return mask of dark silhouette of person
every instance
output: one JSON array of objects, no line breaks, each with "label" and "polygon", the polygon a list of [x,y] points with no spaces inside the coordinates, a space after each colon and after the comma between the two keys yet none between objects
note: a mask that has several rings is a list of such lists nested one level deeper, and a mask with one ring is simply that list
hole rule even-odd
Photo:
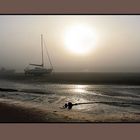
[{"label": "dark silhouette of person", "polygon": [[67,107],[68,109],[72,109],[73,104],[70,102],[68,102]]},{"label": "dark silhouette of person", "polygon": [[72,109],[72,108],[74,104],[73,104],[70,102],[67,103],[66,102],[64,106],[62,107],[66,108],[70,109],[68,110]]},{"label": "dark silhouette of person", "polygon": [[67,108],[68,104],[67,106],[67,103],[65,103],[64,108]]}]

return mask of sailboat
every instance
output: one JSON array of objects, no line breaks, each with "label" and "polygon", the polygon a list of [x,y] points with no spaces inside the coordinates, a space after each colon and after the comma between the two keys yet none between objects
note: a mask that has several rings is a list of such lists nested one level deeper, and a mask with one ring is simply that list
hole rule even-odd
[{"label": "sailboat", "polygon": [[[53,70],[53,68],[49,54],[47,48],[46,49],[47,54],[49,62],[51,67],[49,68],[45,68],[44,63],[44,51],[43,53],[44,49],[43,50],[44,47],[43,36],[41,33],[41,47],[42,51],[41,56],[42,54],[42,60],[41,64],[29,64],[29,66],[24,69],[25,75],[42,75],[51,74]],[[29,68],[30,65],[34,66],[34,68]]]}]

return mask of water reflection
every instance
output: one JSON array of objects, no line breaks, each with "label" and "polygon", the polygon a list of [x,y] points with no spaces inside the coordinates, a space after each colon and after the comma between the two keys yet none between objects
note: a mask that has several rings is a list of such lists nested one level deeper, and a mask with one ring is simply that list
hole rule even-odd
[{"label": "water reflection", "polygon": [[75,85],[74,89],[72,90],[75,92],[82,93],[86,92],[86,87],[88,86],[84,85]]},{"label": "water reflection", "polygon": [[[86,103],[90,101],[85,98],[83,97],[85,97],[85,93],[87,93],[87,91],[88,85],[73,85],[73,89],[72,87],[71,92],[75,93],[79,93],[77,94],[73,94],[75,95],[71,97],[69,101],[70,101],[74,104],[79,103]],[[88,109],[90,105],[86,104],[88,105],[82,104],[80,105],[74,105],[73,108],[75,110],[84,110]]]}]

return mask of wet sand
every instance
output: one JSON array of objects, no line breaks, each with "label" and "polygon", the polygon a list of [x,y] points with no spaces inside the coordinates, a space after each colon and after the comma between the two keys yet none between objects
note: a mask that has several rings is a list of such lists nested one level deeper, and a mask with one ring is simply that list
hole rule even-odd
[{"label": "wet sand", "polygon": [[50,109],[46,107],[44,108],[38,105],[34,105],[29,103],[24,103],[16,101],[14,102],[11,100],[4,99],[0,99],[0,123],[5,122],[3,123],[14,122],[14,123],[18,122],[22,123],[23,122],[31,122],[29,123],[36,122],[75,122],[82,121],[84,120],[79,120],[75,118],[70,118],[66,116],[69,114],[64,115],[63,112],[64,114],[63,109],[61,113],[57,112],[59,111],[54,110],[50,110]]},{"label": "wet sand", "polygon": [[53,113],[53,111],[46,111],[39,109],[31,107],[27,107],[29,108],[19,105],[15,105],[14,103],[14,105],[6,103],[0,103],[0,123],[7,123],[11,122],[16,123],[23,123],[21,122],[26,123],[26,122],[28,123],[39,122],[37,123],[46,122],[75,122],[74,119],[71,119],[67,117],[62,115],[60,112],[59,116],[57,113]]},{"label": "wet sand", "polygon": [[10,100],[0,99],[0,122],[3,123],[7,123],[11,122],[16,123],[16,122],[20,123],[24,122],[23,123],[27,122],[28,123],[39,122],[37,123],[46,122],[69,122],[140,122],[140,114],[114,114],[110,115],[106,114],[100,114],[92,115],[78,112],[71,110],[57,109],[59,110],[52,110],[46,107],[44,108],[40,107],[42,106],[32,105],[28,103],[16,102],[11,102]]},{"label": "wet sand", "polygon": [[33,110],[29,108],[25,108],[18,106],[8,104],[4,103],[0,103],[0,122],[41,122],[45,121],[45,118],[43,113],[38,110]]}]

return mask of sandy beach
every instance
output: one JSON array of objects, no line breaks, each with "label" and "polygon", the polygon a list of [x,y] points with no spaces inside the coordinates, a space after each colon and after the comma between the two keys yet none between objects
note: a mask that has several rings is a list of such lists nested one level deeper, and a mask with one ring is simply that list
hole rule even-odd
[{"label": "sandy beach", "polygon": [[140,120],[140,114],[123,114],[109,115],[105,114],[95,115],[88,115],[84,113],[78,113],[72,110],[62,110],[58,111],[54,110],[50,110],[49,108],[42,108],[42,107],[38,105],[32,105],[29,103],[25,104],[25,103],[14,101],[16,102],[11,102],[10,100],[0,99],[0,123],[10,123],[8,122],[17,123],[17,122],[20,123],[24,122],[30,123],[37,122],[35,123],[48,122],[62,122],[60,123],[69,122],[110,122],[139,122]]},{"label": "sandy beach", "polygon": [[50,110],[49,108],[43,108],[42,106],[30,104],[31,103],[24,103],[16,101],[14,102],[9,100],[1,99],[0,100],[0,123],[4,122],[8,123],[9,122],[28,122],[47,122],[75,122],[84,121],[83,119],[79,120],[78,119],[79,117],[76,118],[75,116],[70,118],[69,113],[71,113],[66,110],[67,113],[63,113],[66,111],[59,112],[54,110]]}]

